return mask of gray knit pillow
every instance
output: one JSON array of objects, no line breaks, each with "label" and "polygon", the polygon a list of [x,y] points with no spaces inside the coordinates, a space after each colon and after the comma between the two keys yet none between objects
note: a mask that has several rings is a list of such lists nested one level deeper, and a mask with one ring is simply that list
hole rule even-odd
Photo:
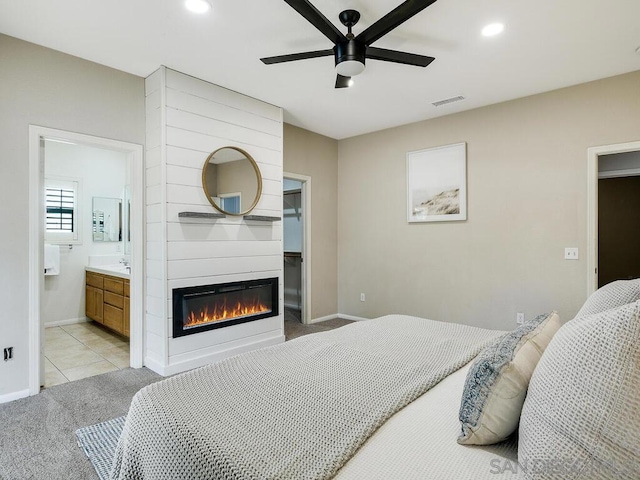
[{"label": "gray knit pillow", "polygon": [[459,413],[461,432],[458,438],[458,443],[468,445],[487,445],[503,441],[516,430],[531,376],[543,352],[560,326],[560,321],[556,312],[539,316],[493,342],[478,355],[467,375]]},{"label": "gray knit pillow", "polygon": [[640,334],[640,301],[568,322],[557,332],[542,357],[532,377],[520,421],[518,459],[527,479],[636,479],[640,478]]},{"label": "gray knit pillow", "polygon": [[590,295],[576,316],[576,318],[587,315],[591,315],[615,308],[640,300],[640,279],[632,280],[618,280],[605,285]]}]

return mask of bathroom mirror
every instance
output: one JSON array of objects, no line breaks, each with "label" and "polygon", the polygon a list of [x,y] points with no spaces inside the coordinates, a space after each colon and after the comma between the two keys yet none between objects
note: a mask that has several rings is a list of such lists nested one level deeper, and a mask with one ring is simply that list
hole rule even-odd
[{"label": "bathroom mirror", "polygon": [[122,241],[123,230],[122,215],[122,201],[118,198],[93,197],[92,214],[92,233],[94,242],[118,242]]},{"label": "bathroom mirror", "polygon": [[223,147],[211,153],[207,158],[204,165],[202,175],[203,188],[207,198],[214,208],[224,214],[236,216],[248,214],[256,205],[260,198],[262,190],[262,177],[258,166],[253,158],[245,151],[237,147]]}]

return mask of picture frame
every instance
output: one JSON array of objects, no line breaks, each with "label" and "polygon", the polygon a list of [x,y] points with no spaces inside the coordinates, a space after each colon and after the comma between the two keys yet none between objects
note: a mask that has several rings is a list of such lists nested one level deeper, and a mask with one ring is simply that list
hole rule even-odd
[{"label": "picture frame", "polygon": [[467,221],[466,150],[466,142],[453,144],[416,151],[407,152],[406,158],[407,172],[407,223],[462,221]]}]

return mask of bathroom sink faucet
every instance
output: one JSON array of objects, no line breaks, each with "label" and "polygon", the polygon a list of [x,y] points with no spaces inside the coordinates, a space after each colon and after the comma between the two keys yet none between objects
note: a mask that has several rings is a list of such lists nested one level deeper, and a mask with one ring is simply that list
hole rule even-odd
[{"label": "bathroom sink faucet", "polygon": [[121,264],[122,264],[128,273],[131,273],[131,268],[128,261],[124,258],[123,258],[118,262]]}]

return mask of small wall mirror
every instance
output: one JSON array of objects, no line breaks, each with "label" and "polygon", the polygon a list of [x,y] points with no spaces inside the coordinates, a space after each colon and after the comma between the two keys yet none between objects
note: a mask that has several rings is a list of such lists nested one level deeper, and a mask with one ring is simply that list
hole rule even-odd
[{"label": "small wall mirror", "polygon": [[223,147],[211,153],[207,158],[203,167],[202,180],[205,195],[214,208],[227,215],[246,215],[255,207],[260,198],[262,190],[262,177],[258,166],[253,158],[245,151],[237,147]]},{"label": "small wall mirror", "polygon": [[118,198],[93,197],[92,230],[94,242],[118,242],[122,241],[123,230],[122,215],[122,201]]}]

